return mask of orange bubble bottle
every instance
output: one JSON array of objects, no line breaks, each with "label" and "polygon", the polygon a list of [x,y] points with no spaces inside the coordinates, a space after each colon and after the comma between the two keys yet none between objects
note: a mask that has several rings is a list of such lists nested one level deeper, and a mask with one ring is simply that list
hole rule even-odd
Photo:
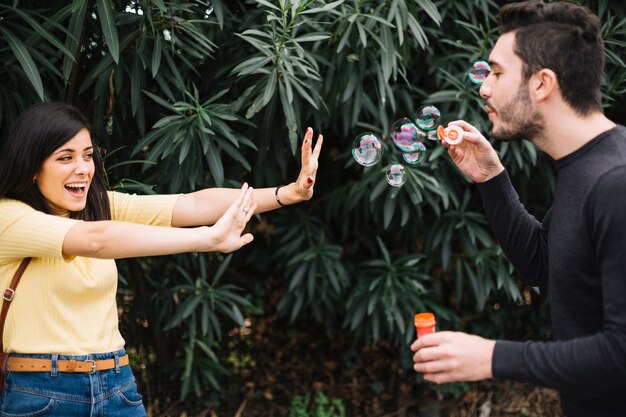
[{"label": "orange bubble bottle", "polygon": [[434,314],[429,312],[424,313],[419,313],[414,316],[414,322],[418,338],[426,334],[435,332],[436,320]]}]

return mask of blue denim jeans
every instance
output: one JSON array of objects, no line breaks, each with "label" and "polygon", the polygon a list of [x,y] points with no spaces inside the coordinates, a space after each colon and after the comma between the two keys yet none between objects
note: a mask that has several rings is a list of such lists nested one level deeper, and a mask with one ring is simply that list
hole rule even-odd
[{"label": "blue denim jeans", "polygon": [[13,354],[9,356],[52,359],[52,372],[7,372],[3,393],[0,402],[0,417],[29,417],[33,416],[52,417],[82,416],[89,417],[146,417],[146,412],[129,365],[109,370],[97,371],[93,373],[70,373],[56,372],[56,360],[86,360],[115,359],[125,355],[124,349],[116,352],[83,356],[24,354]]}]

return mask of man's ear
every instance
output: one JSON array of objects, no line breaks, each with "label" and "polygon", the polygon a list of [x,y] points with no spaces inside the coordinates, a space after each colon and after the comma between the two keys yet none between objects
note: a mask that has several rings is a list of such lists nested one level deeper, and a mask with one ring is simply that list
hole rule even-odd
[{"label": "man's ear", "polygon": [[529,94],[536,101],[543,101],[547,99],[559,90],[558,80],[555,72],[550,69],[544,68],[534,73],[529,80]]}]

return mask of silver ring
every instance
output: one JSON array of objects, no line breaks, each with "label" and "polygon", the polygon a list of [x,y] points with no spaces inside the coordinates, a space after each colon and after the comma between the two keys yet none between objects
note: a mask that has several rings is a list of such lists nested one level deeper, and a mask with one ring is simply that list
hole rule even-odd
[{"label": "silver ring", "polygon": [[241,210],[246,214],[248,214],[248,212],[249,210],[245,208]]}]

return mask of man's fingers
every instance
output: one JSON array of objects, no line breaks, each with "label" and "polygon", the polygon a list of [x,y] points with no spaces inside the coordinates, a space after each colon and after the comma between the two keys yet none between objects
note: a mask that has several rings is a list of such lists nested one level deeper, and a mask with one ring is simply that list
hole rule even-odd
[{"label": "man's fingers", "polygon": [[451,122],[450,121],[449,125],[455,125],[461,128],[466,132],[472,132],[479,133],[478,129],[473,125],[463,120],[456,120]]},{"label": "man's fingers", "polygon": [[425,362],[419,362],[414,364],[414,369],[418,372],[425,374],[434,374],[439,373],[450,370],[450,365],[446,361],[438,359],[433,360]]},{"label": "man's fingers", "polygon": [[451,382],[455,382],[456,380],[455,379],[451,377],[450,373],[442,372],[440,373],[428,373],[423,375],[423,376],[425,380],[433,383],[440,384]]},{"label": "man's fingers", "polygon": [[436,348],[431,348],[423,347],[414,354],[413,359],[415,363],[423,363],[431,361],[438,359],[441,355]]}]

